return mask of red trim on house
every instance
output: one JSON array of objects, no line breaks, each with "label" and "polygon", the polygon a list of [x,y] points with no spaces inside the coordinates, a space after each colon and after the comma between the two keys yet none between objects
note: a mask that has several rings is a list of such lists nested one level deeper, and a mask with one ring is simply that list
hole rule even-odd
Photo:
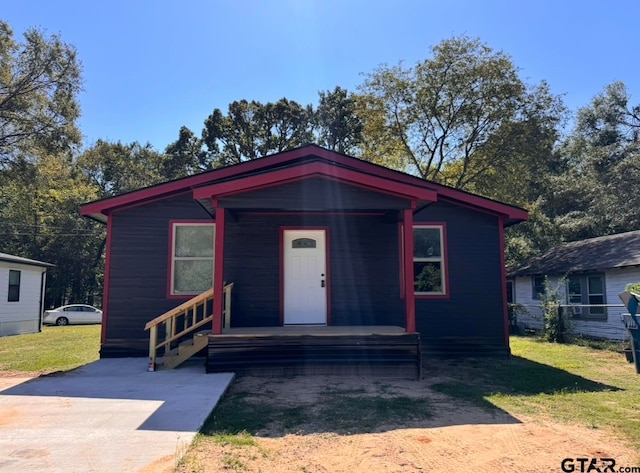
[{"label": "red trim on house", "polygon": [[376,211],[368,212],[342,212],[338,210],[336,211],[305,211],[301,210],[297,211],[272,211],[270,210],[265,212],[255,211],[239,211],[234,213],[245,216],[270,216],[293,215],[302,215],[325,216],[333,215],[350,216],[356,216],[354,217],[363,216],[367,217],[376,216],[384,216],[388,212],[380,212]]},{"label": "red trim on house", "polygon": [[[466,203],[475,208],[483,208],[492,212],[504,215],[510,219],[515,219],[528,220],[528,213],[526,210],[466,192],[429,181],[421,180],[425,184],[421,184],[429,187],[438,194],[461,203]],[[417,177],[398,171],[387,168],[379,165],[356,159],[354,162],[348,161],[343,163],[360,171],[365,172],[373,172],[380,177],[384,177],[412,185],[419,185],[415,181]],[[343,155],[339,155],[344,159],[350,157]]]},{"label": "red trim on house", "polygon": [[442,262],[444,274],[444,294],[415,294],[415,299],[426,300],[431,299],[446,300],[451,298],[451,292],[449,284],[449,273],[448,250],[447,227],[446,222],[414,222],[414,227],[440,226],[442,230]]},{"label": "red trim on house", "polygon": [[284,327],[284,258],[285,254],[284,243],[284,232],[290,230],[323,230],[325,234],[325,270],[326,298],[326,311],[327,325],[331,325],[331,287],[330,254],[329,231],[329,227],[325,226],[280,226],[279,241],[280,254],[279,261],[280,299],[280,325]]},{"label": "red trim on house", "polygon": [[105,249],[105,262],[104,275],[103,294],[102,309],[103,313],[101,329],[101,347],[106,343],[106,336],[108,317],[109,294],[110,286],[111,251],[113,224],[113,216],[108,214],[107,219],[106,248]]},{"label": "red trim on house", "polygon": [[213,287],[214,291],[213,310],[212,334],[222,334],[222,323],[224,304],[224,243],[226,214],[225,209],[221,207],[217,207],[215,212],[216,216],[215,242],[214,251],[214,276]]},{"label": "red trim on house", "polygon": [[403,300],[405,296],[404,265],[405,267],[404,261],[405,255],[404,257],[403,226],[402,222],[398,222],[398,244],[399,266],[399,277],[400,295],[400,299]]},{"label": "red trim on house", "polygon": [[222,197],[265,188],[315,177],[324,177],[374,190],[380,193],[385,193],[406,198],[415,198],[427,201],[437,201],[437,192],[412,185],[400,183],[320,162],[311,162],[270,172],[247,176],[239,179],[212,184],[194,189],[193,193],[194,199],[201,199],[213,196]]},{"label": "red trim on house", "polygon": [[[404,241],[405,265],[404,269],[405,285],[407,289],[405,292],[406,316],[406,333],[416,333],[415,307],[415,295],[413,290],[408,290],[413,287],[414,276],[413,255],[413,232],[404,231]],[[405,208],[403,218],[403,224],[405,229],[413,229],[413,210]]]},{"label": "red trim on house", "polygon": [[215,220],[213,219],[195,219],[189,220],[173,219],[169,220],[168,256],[167,263],[167,283],[166,298],[172,300],[187,300],[192,298],[197,295],[197,293],[191,294],[172,294],[173,258],[173,246],[174,224],[198,224],[215,225]]},{"label": "red trim on house", "polygon": [[506,274],[505,249],[503,218],[500,218],[498,227],[499,235],[499,248],[500,258],[501,278],[503,301],[504,332],[505,347],[510,348],[509,333],[508,299],[507,298],[506,283],[507,279]]},{"label": "red trim on house", "polygon": [[209,183],[213,180],[221,180],[281,165],[304,158],[320,158],[336,164],[354,169],[366,176],[370,176],[381,179],[385,182],[391,181],[417,187],[453,200],[457,203],[470,205],[475,208],[487,210],[504,216],[511,220],[526,220],[529,214],[522,209],[427,181],[410,175],[328,150],[315,145],[309,145],[303,147],[251,161],[157,185],[117,196],[88,203],[81,208],[81,215],[97,218],[111,209],[130,205],[153,198],[161,199],[180,191]]}]

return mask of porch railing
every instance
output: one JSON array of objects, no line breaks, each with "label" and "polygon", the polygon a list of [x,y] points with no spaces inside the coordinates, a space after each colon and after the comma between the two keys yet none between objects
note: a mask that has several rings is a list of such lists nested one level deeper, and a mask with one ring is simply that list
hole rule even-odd
[{"label": "porch railing", "polygon": [[[199,329],[212,322],[213,318],[211,313],[207,314],[209,305],[213,300],[213,288],[198,295],[148,322],[145,326],[145,331],[150,331],[149,348],[149,370],[155,369],[158,353],[162,348],[164,356],[168,356],[173,344],[186,336],[193,334]],[[234,284],[230,283],[224,286],[223,323],[223,328],[230,328],[231,310],[231,295]]]}]

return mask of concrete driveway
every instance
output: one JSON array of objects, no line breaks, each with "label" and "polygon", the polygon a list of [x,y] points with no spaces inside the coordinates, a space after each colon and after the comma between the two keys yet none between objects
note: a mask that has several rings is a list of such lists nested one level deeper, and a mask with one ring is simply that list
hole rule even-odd
[{"label": "concrete driveway", "polygon": [[146,372],[147,358],[127,358],[123,359],[103,359],[70,372],[31,379],[26,378],[0,378],[0,472],[25,472],[32,471],[69,473],[74,472],[163,472],[172,470],[232,380],[233,374],[206,374],[201,360],[173,370]]}]

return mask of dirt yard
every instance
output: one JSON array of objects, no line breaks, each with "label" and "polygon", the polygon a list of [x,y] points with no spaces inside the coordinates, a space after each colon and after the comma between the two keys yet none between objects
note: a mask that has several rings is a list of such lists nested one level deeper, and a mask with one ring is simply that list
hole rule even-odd
[{"label": "dirt yard", "polygon": [[[251,377],[238,378],[227,394],[243,403],[259,403],[263,409],[289,407],[295,409],[286,412],[311,412],[336,396],[355,395],[369,398],[428,399],[429,415],[396,422],[369,424],[366,411],[361,414],[365,427],[349,433],[349,426],[340,424],[340,419],[318,420],[318,416],[294,420],[300,421],[293,431],[283,428],[282,422],[274,422],[256,432],[246,442],[204,437],[191,449],[178,469],[178,473],[236,471],[257,472],[346,472],[350,473],[429,472],[561,472],[561,462],[566,458],[614,458],[617,466],[637,466],[638,455],[610,433],[577,425],[560,424],[545,418],[516,416],[500,410],[484,408],[446,396],[429,388],[439,379],[409,380],[381,380],[353,377],[306,376],[274,379]],[[588,471],[606,471],[600,462],[600,470],[593,469]],[[574,471],[581,471],[577,462]],[[326,427],[338,425],[337,429]]]}]

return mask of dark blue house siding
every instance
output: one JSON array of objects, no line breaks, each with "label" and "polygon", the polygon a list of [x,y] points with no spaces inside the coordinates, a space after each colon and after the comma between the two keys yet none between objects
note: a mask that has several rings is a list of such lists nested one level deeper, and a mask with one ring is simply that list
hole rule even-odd
[{"label": "dark blue house siding", "polygon": [[182,196],[137,207],[131,209],[114,212],[109,218],[113,219],[111,241],[111,263],[107,312],[106,341],[101,350],[101,356],[144,355],[148,352],[148,333],[144,331],[144,325],[149,321],[181,303],[183,301],[167,299],[167,274],[169,234],[169,221],[173,219],[206,220],[212,218],[192,199],[191,192]]},{"label": "dark blue house siding", "polygon": [[507,349],[504,342],[504,310],[502,296],[503,292],[501,271],[499,217],[446,203],[436,203],[419,212],[415,218],[415,223],[442,222],[446,223],[449,284],[449,299],[417,299],[416,304],[416,324],[424,343],[466,343],[462,339],[471,338],[481,345],[482,351],[492,347],[496,350]]},{"label": "dark blue house siding", "polygon": [[[404,325],[404,301],[400,299],[398,241],[398,225],[383,215],[369,215],[249,214],[240,212],[227,220],[225,236],[225,281],[234,282],[232,326],[277,326],[281,324],[280,287],[281,227],[327,227],[330,277],[330,323],[334,325]],[[187,193],[175,198],[112,213],[111,266],[106,341],[102,348],[102,356],[144,355],[148,349],[148,334],[143,328],[148,321],[180,304],[183,300],[167,298],[167,286],[170,220],[213,220]]]},{"label": "dark blue house siding", "polygon": [[[281,322],[280,236],[282,227],[324,227],[328,229],[330,316],[332,325],[405,325],[405,301],[401,298],[398,238],[398,222],[402,213],[392,208],[400,202],[357,189],[361,209],[376,204],[392,207],[386,215],[368,215],[364,212],[315,214],[311,213],[244,212],[236,209],[226,221],[224,280],[234,283],[232,326],[278,326]],[[423,343],[428,344],[475,339],[485,347],[505,350],[499,230],[499,219],[495,216],[439,201],[416,213],[415,223],[446,223],[447,238],[449,294],[448,299],[417,299],[416,304],[416,321]],[[115,356],[146,355],[148,347],[148,333],[143,330],[145,323],[179,304],[183,300],[167,298],[169,227],[170,220],[211,220],[210,215],[187,193],[181,196],[112,213],[111,266],[106,340],[101,351],[102,357]]]},{"label": "dark blue house siding", "polygon": [[220,198],[220,203],[223,207],[230,208],[261,209],[280,209],[304,211],[323,210],[390,209],[397,209],[408,208],[409,202],[405,199],[352,186],[321,178],[310,178],[296,182],[248,192],[238,195]]},{"label": "dark blue house siding", "polygon": [[331,325],[363,325],[390,324],[399,325],[404,323],[404,303],[400,298],[399,279],[398,228],[396,223],[386,221],[380,216],[366,216],[332,215],[321,216],[303,215],[273,215],[265,216],[240,214],[236,221],[227,226],[225,245],[225,279],[234,282],[234,289],[232,326],[276,326],[281,324],[280,290],[281,227],[327,227],[328,231],[330,309]]}]

